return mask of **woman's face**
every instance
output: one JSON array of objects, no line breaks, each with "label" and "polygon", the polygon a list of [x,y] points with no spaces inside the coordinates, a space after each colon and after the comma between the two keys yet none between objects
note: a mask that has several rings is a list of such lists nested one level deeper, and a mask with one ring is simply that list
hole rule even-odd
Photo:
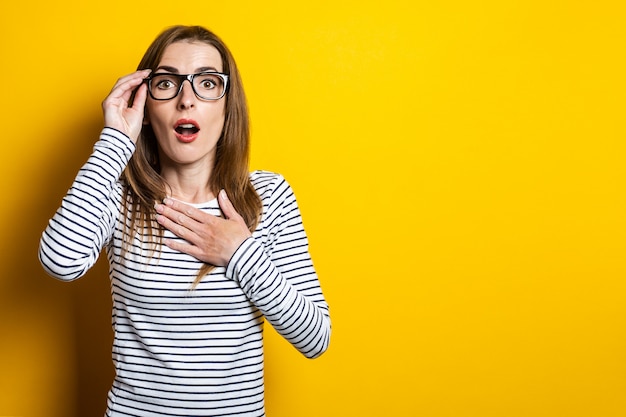
[{"label": "woman's face", "polygon": [[[216,145],[223,129],[225,117],[225,97],[218,100],[204,100],[197,97],[188,81],[184,81],[182,89],[178,95],[170,100],[164,101],[154,100],[149,96],[146,105],[146,121],[151,125],[156,137],[158,145],[161,167],[208,164],[212,169],[216,151]],[[223,72],[223,66],[221,56],[216,48],[206,43],[181,41],[174,43],[166,47],[159,65],[153,73],[193,74],[209,71]]]}]

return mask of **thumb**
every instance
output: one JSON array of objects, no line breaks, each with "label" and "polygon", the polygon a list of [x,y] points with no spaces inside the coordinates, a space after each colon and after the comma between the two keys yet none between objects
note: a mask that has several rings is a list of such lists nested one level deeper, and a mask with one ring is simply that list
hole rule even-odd
[{"label": "thumb", "polygon": [[132,108],[143,114],[144,108],[146,102],[147,96],[147,87],[145,84],[141,84],[135,91],[132,100]]},{"label": "thumb", "polygon": [[236,219],[241,217],[237,212],[228,197],[226,192],[223,188],[219,193],[218,198],[218,202],[221,209],[226,219],[230,219],[234,218]]}]

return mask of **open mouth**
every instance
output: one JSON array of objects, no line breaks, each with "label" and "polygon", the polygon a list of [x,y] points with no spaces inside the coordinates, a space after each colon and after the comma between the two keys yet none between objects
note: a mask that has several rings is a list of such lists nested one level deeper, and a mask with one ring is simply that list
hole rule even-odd
[{"label": "open mouth", "polygon": [[175,128],[175,131],[179,134],[185,136],[187,136],[195,134],[199,131],[199,129],[195,124],[191,123],[180,123],[182,124],[178,124]]}]

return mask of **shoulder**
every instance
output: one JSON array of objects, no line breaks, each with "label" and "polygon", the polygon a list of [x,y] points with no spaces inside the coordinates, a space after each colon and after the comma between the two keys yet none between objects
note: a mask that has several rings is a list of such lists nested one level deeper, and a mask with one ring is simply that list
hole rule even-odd
[{"label": "shoulder", "polygon": [[295,197],[292,188],[286,179],[280,174],[273,172],[261,170],[250,172],[250,180],[257,193],[265,205],[271,202],[295,202]]},{"label": "shoulder", "polygon": [[257,170],[250,173],[250,180],[257,193],[263,198],[264,195],[270,194],[274,194],[275,191],[281,188],[290,188],[290,186],[282,175],[274,172],[262,170]]}]

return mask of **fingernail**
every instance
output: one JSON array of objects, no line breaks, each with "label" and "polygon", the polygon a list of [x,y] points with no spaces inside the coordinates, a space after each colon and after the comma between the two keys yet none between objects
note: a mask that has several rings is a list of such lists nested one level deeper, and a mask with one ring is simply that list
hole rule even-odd
[{"label": "fingernail", "polygon": [[226,193],[224,189],[222,189],[219,194],[222,199],[227,200],[228,198]]}]

